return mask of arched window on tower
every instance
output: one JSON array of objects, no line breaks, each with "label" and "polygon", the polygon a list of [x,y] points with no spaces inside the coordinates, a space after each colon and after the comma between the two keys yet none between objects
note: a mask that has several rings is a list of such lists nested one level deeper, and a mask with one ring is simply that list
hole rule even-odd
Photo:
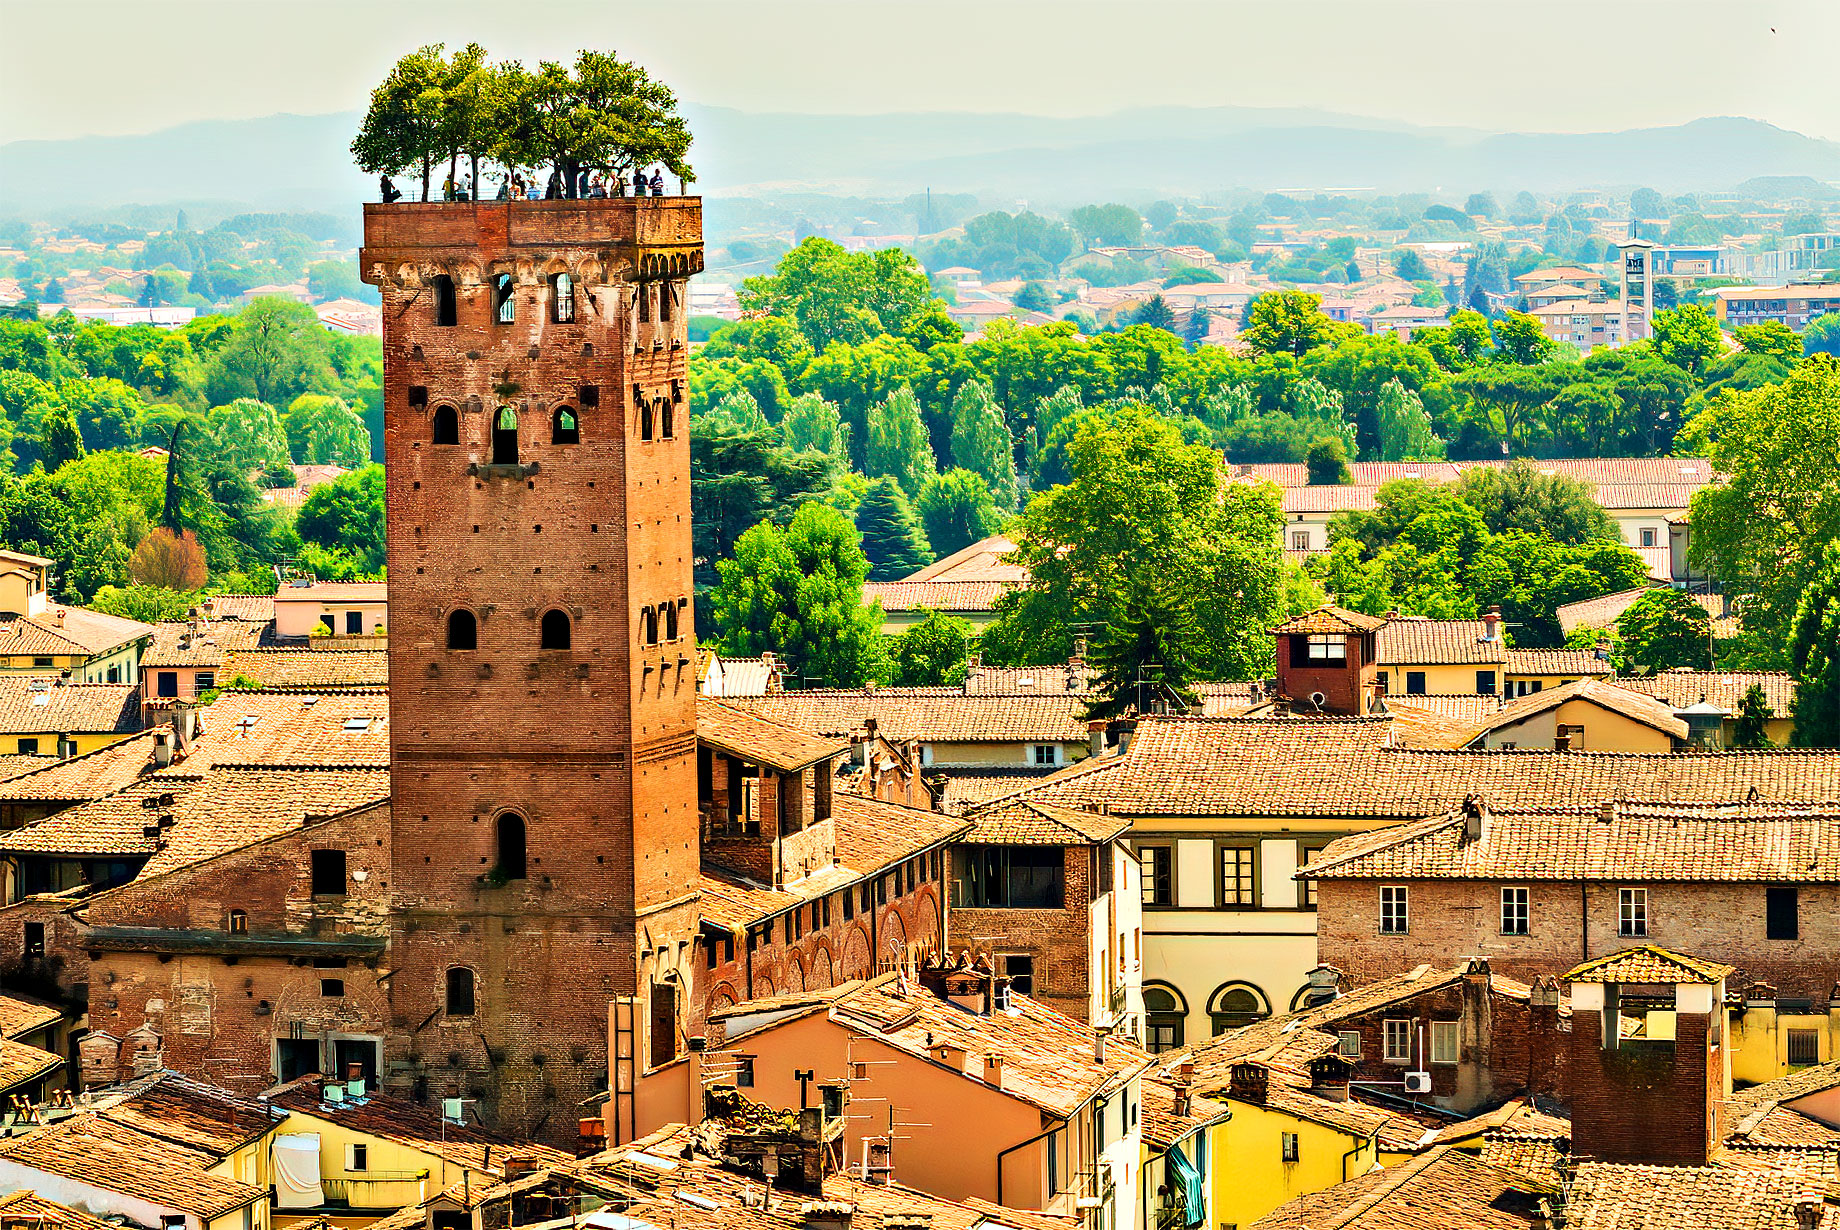
[{"label": "arched window on tower", "polygon": [[492,439],[492,465],[518,465],[518,422],[516,412],[509,406],[501,406],[494,415]]},{"label": "arched window on tower", "polygon": [[492,279],[494,319],[495,324],[506,325],[514,323],[516,307],[515,292],[515,281],[511,273],[500,273]]},{"label": "arched window on tower", "polygon": [[646,398],[640,400],[640,437],[642,441],[650,441],[654,439],[655,423],[655,411],[652,399]]},{"label": "arched window on tower", "polygon": [[652,293],[650,284],[642,282],[637,286],[638,319],[640,323],[650,323],[652,315]]},{"label": "arched window on tower", "polygon": [[504,880],[526,880],[526,823],[522,816],[514,812],[508,812],[499,817],[496,824],[497,871]]},{"label": "arched window on tower", "polygon": [[453,280],[449,275],[437,275],[433,281],[435,320],[436,326],[451,327],[457,325],[457,306],[455,288]]},{"label": "arched window on tower", "polygon": [[640,628],[641,642],[646,645],[656,645],[658,641],[658,622],[656,608],[646,607],[641,611]]},{"label": "arched window on tower", "polygon": [[669,399],[661,399],[659,405],[659,438],[668,440],[674,438],[674,405]]},{"label": "arched window on tower", "polygon": [[566,273],[557,273],[550,278],[551,288],[552,320],[557,323],[573,323],[576,318],[576,305],[572,277]]},{"label": "arched window on tower", "polygon": [[439,445],[457,445],[459,441],[457,410],[451,405],[442,405],[436,409],[433,419],[432,443]]},{"label": "arched window on tower", "polygon": [[475,982],[474,972],[470,967],[456,966],[446,970],[445,1009],[447,1016],[474,1016],[476,1009]]},{"label": "arched window on tower", "polygon": [[664,605],[664,636],[667,641],[675,641],[678,637],[678,605],[675,601]]},{"label": "arched window on tower", "polygon": [[571,624],[569,616],[566,612],[558,609],[552,609],[543,614],[540,625],[540,650],[568,650],[571,646]]},{"label": "arched window on tower", "polygon": [[552,445],[571,445],[579,442],[579,430],[577,416],[572,407],[564,405],[556,407],[552,416]]},{"label": "arched window on tower", "polygon": [[462,650],[471,651],[477,649],[477,619],[472,611],[462,608],[451,612],[447,621],[447,649],[452,650]]}]

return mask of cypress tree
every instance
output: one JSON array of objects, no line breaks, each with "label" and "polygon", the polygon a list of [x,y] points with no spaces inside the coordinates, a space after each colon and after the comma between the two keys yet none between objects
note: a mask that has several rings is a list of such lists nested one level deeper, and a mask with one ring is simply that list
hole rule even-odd
[{"label": "cypress tree", "polygon": [[881,477],[869,483],[856,515],[856,524],[862,539],[862,548],[869,562],[869,580],[897,580],[929,564],[934,557],[923,530],[900,486],[891,477]]}]

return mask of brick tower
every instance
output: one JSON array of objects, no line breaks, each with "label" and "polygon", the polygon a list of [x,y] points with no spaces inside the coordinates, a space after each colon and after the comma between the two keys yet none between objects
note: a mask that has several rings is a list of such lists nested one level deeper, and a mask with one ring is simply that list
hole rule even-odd
[{"label": "brick tower", "polygon": [[384,332],[392,758],[390,1008],[385,1084],[423,1098],[472,1097],[482,1119],[505,1130],[572,1144],[584,1101],[608,1086],[609,1003],[622,1026],[612,1085],[632,1089],[634,1069],[674,1056],[689,995],[698,865],[690,493],[684,309],[686,278],[703,267],[699,198],[367,205],[361,270],[381,292]]}]

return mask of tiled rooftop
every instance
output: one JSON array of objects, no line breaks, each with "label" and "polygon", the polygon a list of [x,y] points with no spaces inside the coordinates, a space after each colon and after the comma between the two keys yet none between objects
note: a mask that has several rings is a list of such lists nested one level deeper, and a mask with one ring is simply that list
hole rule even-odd
[{"label": "tiled rooftop", "polygon": [[1481,620],[1436,620],[1408,617],[1386,621],[1376,635],[1377,665],[1388,668],[1436,665],[1487,665],[1508,663],[1506,644],[1498,635],[1492,639],[1485,638],[1485,623]]},{"label": "tiled rooftop", "polygon": [[109,1120],[95,1113],[80,1113],[29,1133],[0,1142],[0,1160],[95,1186],[208,1220],[264,1199],[267,1191],[205,1172],[220,1159],[207,1149],[181,1146]]},{"label": "tiled rooftop", "polygon": [[1840,881],[1840,807],[1831,805],[1624,803],[1614,805],[1614,818],[1605,820],[1597,807],[1492,812],[1485,817],[1479,839],[1465,842],[1463,816],[1444,815],[1343,838],[1331,844],[1303,871],[1320,879],[1388,879],[1691,881],[1828,883]]},{"label": "tiled rooftop", "polygon": [[15,993],[0,993],[0,1037],[15,1039],[43,1029],[63,1019],[63,1012],[53,1005]]},{"label": "tiled rooftop", "polygon": [[876,688],[856,690],[812,689],[733,699],[736,705],[776,722],[820,735],[845,737],[873,716],[882,735],[897,742],[913,739],[934,743],[1011,742],[1086,742],[1089,734],[1083,697],[1075,694],[1025,695],[965,695],[960,688]]},{"label": "tiled rooftop", "polygon": [[1547,1224],[1540,1204],[1552,1194],[1549,1188],[1521,1172],[1490,1164],[1457,1149],[1443,1148],[1289,1202],[1252,1224],[1254,1230],[1523,1230]]},{"label": "tiled rooftop", "polygon": [[902,612],[926,609],[948,613],[963,612],[987,612],[995,609],[996,599],[1017,586],[1018,582],[946,580],[936,581],[866,582],[863,587],[863,603],[879,601],[884,612]]},{"label": "tiled rooftop", "polygon": [[332,650],[249,647],[238,649],[228,655],[219,672],[219,684],[228,684],[239,676],[252,680],[264,689],[371,689],[387,687],[389,679],[387,649]]},{"label": "tiled rooftop", "polygon": [[1647,676],[1619,677],[1611,681],[1618,686],[1662,699],[1676,709],[1683,709],[1704,701],[1735,715],[1739,712],[1744,694],[1753,686],[1761,687],[1770,710],[1777,717],[1787,718],[1791,713],[1796,685],[1792,676],[1782,672],[1735,672],[1670,670]]},{"label": "tiled rooftop", "polygon": [[0,674],[0,735],[130,733],[140,729],[138,686],[133,684],[73,683],[52,677],[17,674]]},{"label": "tiled rooftop", "polygon": [[1562,977],[1568,983],[1623,984],[1717,984],[1735,972],[1732,966],[1702,960],[1651,945],[1641,945],[1579,964]]},{"label": "tiled rooftop", "polygon": [[181,1147],[201,1150],[222,1158],[271,1131],[279,1117],[257,1100],[167,1070],[96,1094],[97,1115],[117,1125],[139,1131]]},{"label": "tiled rooftop", "polygon": [[1616,797],[1662,802],[1723,802],[1750,799],[1783,803],[1840,801],[1840,751],[1814,749],[1713,754],[1700,752],[1637,754],[1535,751],[1438,751],[1400,747],[1387,717],[1291,719],[1145,716],[1124,755],[1084,763],[1023,792],[1032,801],[1139,816],[1260,817],[1303,815],[1416,819],[1456,808],[1473,793],[1494,809],[1588,806]]},{"label": "tiled rooftop", "polygon": [[1286,620],[1270,630],[1276,635],[1295,634],[1325,634],[1376,632],[1388,622],[1382,617],[1373,616],[1332,605],[1326,605]]},{"label": "tiled rooftop", "polygon": [[1535,649],[1509,648],[1506,657],[1506,674],[1511,677],[1569,675],[1592,677],[1605,677],[1614,673],[1609,661],[1598,658],[1592,649]]},{"label": "tiled rooftop", "polygon": [[507,1154],[513,1150],[546,1166],[572,1162],[572,1155],[535,1143],[517,1141],[474,1126],[447,1122],[438,1108],[386,1093],[372,1092],[362,1101],[328,1105],[319,1095],[320,1077],[306,1077],[263,1093],[263,1100],[278,1108],[311,1116],[351,1131],[383,1139],[475,1171],[503,1174]]},{"label": "tiled rooftop", "polygon": [[1015,550],[1015,543],[1007,536],[998,534],[971,544],[903,578],[904,582],[940,581],[963,582],[969,581],[1020,584],[1029,580],[1026,571],[1019,565],[1006,561],[1005,557]]},{"label": "tiled rooftop", "polygon": [[795,773],[821,761],[842,755],[849,750],[848,739],[835,736],[823,738],[708,696],[701,696],[697,704],[697,736],[700,742],[781,773]]},{"label": "tiled rooftop", "polygon": [[39,655],[57,656],[78,655],[93,657],[143,637],[151,637],[154,631],[152,625],[74,606],[54,605],[41,614],[23,617],[8,624],[0,624],[0,656]]},{"label": "tiled rooftop", "polygon": [[1686,722],[1675,715],[1670,706],[1638,692],[1615,686],[1612,682],[1588,677],[1520,697],[1508,702],[1476,728],[1478,735],[1512,726],[1569,703],[1580,702],[1591,704],[1683,741],[1689,733]]},{"label": "tiled rooftop", "polygon": [[[1829,1230],[1840,1223],[1840,1211],[1823,1199],[1822,1185],[1811,1183],[1806,1175],[1781,1170],[1732,1166],[1686,1167],[1619,1165],[1592,1162],[1581,1164],[1564,1204],[1567,1230]],[[1795,1204],[1812,1190],[1812,1221],[1799,1220]]]},{"label": "tiled rooftop", "polygon": [[181,621],[163,622],[156,625],[152,642],[142,659],[142,669],[155,669],[165,667],[217,667],[234,649],[253,648],[262,642],[267,630],[264,624],[235,619],[215,619],[206,621]]}]

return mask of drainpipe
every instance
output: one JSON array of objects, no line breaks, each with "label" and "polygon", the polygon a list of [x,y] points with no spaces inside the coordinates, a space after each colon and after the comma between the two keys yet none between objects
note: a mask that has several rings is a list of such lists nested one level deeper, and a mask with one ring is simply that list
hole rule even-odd
[{"label": "drainpipe", "polygon": [[[997,1173],[996,1204],[1003,1205],[1003,1160],[1010,1153],[1052,1136],[1071,1127],[1074,1119],[1070,1118],[1059,1124],[1021,1142],[999,1151],[996,1158]],[[1050,1198],[1056,1193],[1048,1192],[1046,1196]]]},{"label": "drainpipe", "polygon": [[1588,889],[1587,882],[1581,879],[1579,883],[1580,893],[1580,921],[1581,947],[1580,962],[1590,961],[1590,951],[1588,935]]},{"label": "drainpipe", "polygon": [[1380,1128],[1376,1127],[1371,1135],[1363,1141],[1357,1143],[1353,1148],[1342,1155],[1342,1181],[1345,1183],[1349,1181],[1348,1170],[1348,1161],[1351,1156],[1357,1155],[1365,1148],[1375,1149],[1377,1158],[1377,1137]]}]

